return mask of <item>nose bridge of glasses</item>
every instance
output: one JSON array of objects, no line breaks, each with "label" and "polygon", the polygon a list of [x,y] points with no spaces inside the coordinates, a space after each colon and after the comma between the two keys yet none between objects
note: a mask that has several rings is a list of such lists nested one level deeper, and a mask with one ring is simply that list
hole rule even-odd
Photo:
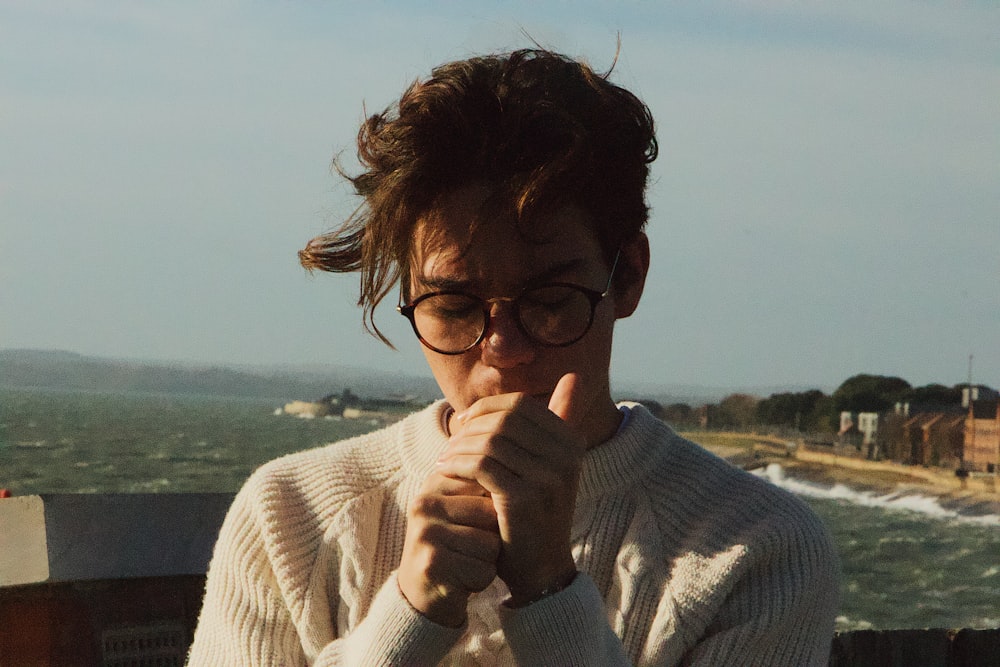
[{"label": "nose bridge of glasses", "polygon": [[499,304],[508,303],[512,305],[519,298],[515,296],[498,296],[482,300],[491,314],[494,312],[494,306]]},{"label": "nose bridge of glasses", "polygon": [[519,296],[502,296],[484,299],[486,317],[483,326],[483,337],[489,337],[498,335],[506,341],[528,335],[520,319]]},{"label": "nose bridge of glasses", "polygon": [[503,319],[510,319],[512,324],[517,318],[517,301],[518,297],[510,296],[499,296],[483,300],[486,317],[483,328],[492,329],[496,327],[498,318],[503,323]]}]

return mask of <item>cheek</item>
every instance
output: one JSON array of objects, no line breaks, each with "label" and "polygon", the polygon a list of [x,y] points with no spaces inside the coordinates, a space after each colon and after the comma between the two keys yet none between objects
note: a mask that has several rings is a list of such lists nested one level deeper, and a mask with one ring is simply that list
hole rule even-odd
[{"label": "cheek", "polygon": [[610,346],[610,342],[612,338],[613,330],[616,320],[614,312],[613,304],[608,303],[606,307],[599,308],[595,314],[594,320],[590,331],[587,338],[590,340],[591,347],[595,349]]},{"label": "cheek", "polygon": [[432,373],[443,394],[451,401],[457,400],[462,389],[468,386],[468,379],[475,361],[470,353],[459,355],[442,355],[423,347],[425,358]]}]

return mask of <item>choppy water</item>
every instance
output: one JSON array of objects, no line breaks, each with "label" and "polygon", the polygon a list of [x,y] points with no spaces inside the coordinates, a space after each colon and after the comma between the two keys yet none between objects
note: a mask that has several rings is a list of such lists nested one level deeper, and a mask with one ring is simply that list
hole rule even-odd
[{"label": "choppy water", "polygon": [[9,488],[14,494],[82,492],[235,492],[255,467],[278,456],[369,431],[382,424],[359,420],[301,419],[273,414],[282,402],[201,396],[153,395],[124,395],[0,390],[0,488]]},{"label": "choppy water", "polygon": [[934,498],[917,495],[880,495],[843,486],[825,487],[787,477],[777,465],[757,473],[803,497],[825,521],[832,533],[842,561],[842,600],[838,630],[944,627],[1000,628],[1000,515],[969,516],[944,507]]},{"label": "choppy water", "polygon": [[[281,455],[379,428],[380,423],[325,419],[304,420],[274,413],[280,402],[209,397],[148,396],[12,391],[0,390],[0,486],[18,494],[69,492],[143,492],[236,491],[255,466]],[[1000,627],[1000,515],[970,517],[941,506],[934,498],[871,494],[842,486],[822,487],[786,477],[778,466],[757,472],[806,499],[829,526],[843,561],[842,600],[838,629],[950,627]]]}]

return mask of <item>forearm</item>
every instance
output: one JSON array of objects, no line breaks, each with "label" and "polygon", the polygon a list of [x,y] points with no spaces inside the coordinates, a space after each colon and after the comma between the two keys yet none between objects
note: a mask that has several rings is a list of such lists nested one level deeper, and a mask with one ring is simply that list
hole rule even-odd
[{"label": "forearm", "polygon": [[230,511],[220,535],[209,571],[205,595],[188,661],[191,667],[235,667],[272,664],[279,662],[290,665],[304,664],[306,660],[302,646],[286,605],[276,585],[276,581],[252,512],[238,500]]}]

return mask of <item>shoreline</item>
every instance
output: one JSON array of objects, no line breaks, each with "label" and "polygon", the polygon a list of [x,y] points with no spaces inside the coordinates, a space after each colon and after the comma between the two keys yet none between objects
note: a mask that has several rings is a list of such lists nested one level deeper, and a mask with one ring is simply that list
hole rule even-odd
[{"label": "shoreline", "polygon": [[958,479],[949,476],[950,470],[917,468],[911,471],[905,466],[812,452],[801,448],[793,452],[766,437],[743,434],[714,434],[684,433],[683,435],[736,466],[749,471],[764,468],[771,464],[781,465],[788,477],[829,489],[837,485],[843,485],[855,491],[871,493],[876,496],[920,496],[935,498],[942,508],[970,517],[993,515],[1000,516],[1000,493],[989,490],[985,483],[971,488],[962,488]]}]

